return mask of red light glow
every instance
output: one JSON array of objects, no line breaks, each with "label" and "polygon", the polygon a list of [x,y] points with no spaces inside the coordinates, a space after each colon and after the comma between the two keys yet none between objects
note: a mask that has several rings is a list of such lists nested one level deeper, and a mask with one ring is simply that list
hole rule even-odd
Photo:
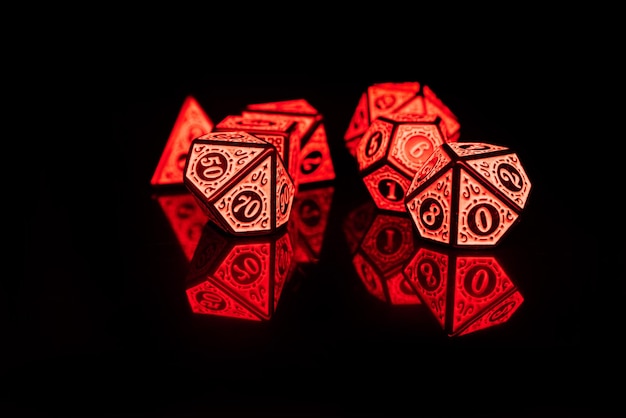
[{"label": "red light glow", "polygon": [[152,186],[183,185],[183,171],[190,145],[192,140],[201,135],[209,132],[213,129],[214,123],[205,112],[196,99],[192,96],[187,96],[180,110],[164,149],[151,179]]},{"label": "red light glow", "polygon": [[174,233],[187,260],[191,259],[196,248],[204,227],[208,220],[208,216],[204,212],[193,195],[186,191],[185,192],[155,195],[155,197],[164,213]]},{"label": "red light glow", "polygon": [[248,235],[272,233],[287,223],[291,215],[292,205],[296,189],[292,180],[285,168],[276,148],[264,140],[244,131],[228,131],[226,132],[212,132],[194,139],[190,148],[184,174],[185,185],[196,198],[210,220],[229,233],[236,235]]},{"label": "red light glow", "polygon": [[406,212],[406,207],[404,203],[405,193],[417,171],[421,168],[430,155],[438,146],[447,141],[444,125],[440,117],[435,115],[424,115],[401,113],[394,113],[387,116],[381,116],[375,119],[364,134],[356,151],[356,158],[358,163],[360,176],[377,206],[381,209],[399,212]]},{"label": "red light glow", "polygon": [[344,143],[351,155],[356,157],[358,145],[365,132],[373,121],[380,116],[387,116],[393,113],[409,113],[423,115],[429,114],[439,116],[442,120],[448,141],[457,141],[460,135],[460,125],[458,119],[452,112],[435,94],[428,86],[415,81],[395,83],[390,82],[373,84],[360,96],[357,106],[344,135]]},{"label": "red light glow", "polygon": [[357,207],[353,213],[348,216],[344,222],[344,230],[348,235],[348,240],[354,241],[350,246],[354,248],[352,261],[358,275],[368,292],[380,300],[394,305],[405,304],[419,304],[420,302],[413,290],[405,279],[402,269],[404,264],[414,252],[414,235],[410,219],[404,214],[382,212],[376,209],[373,202],[369,201],[363,206]]},{"label": "red light glow", "polygon": [[207,223],[191,261],[186,283],[186,293],[190,307],[193,313],[237,318],[256,321],[269,320],[276,310],[280,296],[285,284],[290,278],[294,270],[293,248],[290,236],[286,230],[278,233],[251,237],[236,237],[226,233],[211,223]]},{"label": "red light glow", "polygon": [[252,134],[275,146],[295,184],[297,181],[300,153],[300,141],[296,135],[297,123],[291,119],[278,115],[272,115],[266,118],[258,118],[253,116],[229,115],[215,125],[213,132],[236,131],[244,131]]},{"label": "red light glow", "polygon": [[477,142],[455,143],[443,143],[434,151],[412,181],[406,194],[405,203],[414,225],[420,236],[424,239],[455,247],[477,248],[492,247],[498,244],[506,232],[518,221],[529,195],[531,184],[518,156],[509,148],[497,145]]},{"label": "red light glow", "polygon": [[299,148],[298,169],[290,167],[290,173],[292,169],[298,171],[294,178],[298,189],[309,185],[313,185],[334,180],[336,175],[329,147],[323,116],[303,98],[285,101],[249,104],[242,113],[243,116],[261,119],[271,119],[277,116],[293,121],[297,124],[294,135],[295,140],[299,142]]},{"label": "red light glow", "polygon": [[334,187],[330,186],[314,188],[298,191],[294,200],[290,224],[293,223],[295,231],[295,261],[300,264],[306,264],[317,263],[322,249],[323,244],[334,192]]},{"label": "red light glow", "polygon": [[523,297],[517,287],[501,266],[496,257],[492,255],[479,256],[452,252],[459,250],[451,249],[447,252],[440,251],[420,246],[403,269],[404,274],[413,289],[449,336],[458,336],[468,334],[507,322],[524,301]]}]

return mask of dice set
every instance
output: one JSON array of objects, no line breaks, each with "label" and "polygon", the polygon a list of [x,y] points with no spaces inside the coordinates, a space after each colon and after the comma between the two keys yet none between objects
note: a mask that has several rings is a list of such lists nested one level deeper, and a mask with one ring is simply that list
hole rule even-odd
[{"label": "dice set", "polygon": [[[461,126],[456,116],[429,87],[418,82],[372,84],[361,96],[344,136],[344,144],[357,163],[360,177],[378,209],[408,214],[415,231],[425,240],[452,247],[478,248],[495,246],[519,219],[530,193],[531,183],[516,153],[508,147],[492,143],[460,141]],[[316,186],[335,180],[335,172],[322,115],[304,99],[248,104],[238,115],[229,115],[216,124],[211,120],[193,97],[188,96],[183,106],[151,181],[153,186],[184,185],[193,195],[209,220],[233,235],[255,235],[272,233],[286,225],[290,218],[296,195],[311,186]]]},{"label": "dice set", "polygon": [[[373,84],[361,96],[344,137],[344,145],[357,164],[358,174],[371,199],[349,212],[342,225],[353,267],[368,294],[385,303],[396,305],[425,305],[449,336],[465,335],[508,321],[525,299],[492,254],[446,252],[444,247],[472,250],[497,246],[520,217],[530,194],[531,182],[517,154],[506,146],[494,143],[461,141],[459,119],[427,86],[417,82]],[[238,114],[228,115],[215,124],[193,96],[186,98],[150,182],[155,189],[179,192],[154,194],[174,231],[190,267],[186,280],[186,295],[192,313],[260,321],[272,318],[284,288],[296,269],[315,265],[320,258],[334,191],[335,170],[322,115],[304,99],[249,104]]]}]

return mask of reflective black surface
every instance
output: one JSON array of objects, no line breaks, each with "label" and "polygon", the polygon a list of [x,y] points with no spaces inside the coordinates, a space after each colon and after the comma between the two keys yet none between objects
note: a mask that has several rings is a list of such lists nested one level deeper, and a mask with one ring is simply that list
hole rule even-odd
[{"label": "reflective black surface", "polygon": [[[10,416],[139,416],[162,417],[233,416],[485,416],[493,417],[614,416],[623,411],[623,346],[621,342],[624,270],[615,268],[625,246],[607,242],[614,225],[592,220],[604,216],[589,199],[596,182],[588,177],[584,187],[578,178],[596,168],[581,165],[580,151],[568,141],[560,87],[550,90],[530,79],[495,83],[485,76],[471,82],[470,77],[441,77],[417,74],[404,77],[338,77],[327,82],[315,76],[206,75],[153,82],[131,77],[127,88],[112,91],[115,100],[101,108],[105,140],[85,140],[58,145],[43,144],[38,167],[54,175],[55,181],[40,181],[28,194],[22,276],[4,286],[4,346],[2,406]],[[509,146],[517,152],[534,186],[520,221],[495,249],[469,254],[493,256],[524,300],[506,322],[463,335],[450,335],[424,303],[395,303],[384,290],[377,296],[370,292],[351,261],[357,246],[345,233],[349,215],[369,201],[353,160],[344,146],[343,136],[361,93],[372,83],[387,81],[419,81],[428,85],[461,120],[461,141],[485,141]],[[191,93],[214,122],[241,111],[246,104],[304,98],[323,114],[336,173],[322,244],[316,257],[291,264],[289,277],[269,318],[248,320],[193,313],[186,294],[193,265],[149,182],[183,101]],[[435,246],[442,257],[454,259],[460,254]],[[417,238],[404,263],[425,244]]]}]

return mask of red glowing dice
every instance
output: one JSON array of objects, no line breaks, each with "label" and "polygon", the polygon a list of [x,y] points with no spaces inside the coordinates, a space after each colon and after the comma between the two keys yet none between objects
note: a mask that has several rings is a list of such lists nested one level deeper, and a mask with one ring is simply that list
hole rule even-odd
[{"label": "red glowing dice", "polygon": [[193,96],[187,96],[179,112],[178,116],[167,141],[151,180],[152,186],[179,186],[183,184],[183,171],[190,145],[193,139],[212,130],[214,126],[213,122]]},{"label": "red glowing dice", "polygon": [[334,189],[333,185],[324,187],[308,188],[297,192],[294,200],[291,219],[294,229],[295,242],[294,247],[294,257],[296,262],[300,264],[314,264],[318,262],[322,249],[328,223],[328,218],[332,204]]},{"label": "red glowing dice", "polygon": [[296,133],[297,124],[294,120],[278,115],[272,115],[271,117],[261,118],[254,115],[229,115],[215,125],[213,132],[234,131],[244,131],[252,134],[270,143],[276,147],[279,155],[282,159],[284,164],[292,179],[296,183],[300,153],[300,140]]},{"label": "red glowing dice", "polygon": [[394,113],[432,114],[440,116],[446,129],[446,134],[449,141],[457,141],[460,135],[460,125],[456,116],[434,93],[427,85],[415,81],[395,83],[391,82],[373,84],[362,94],[344,136],[345,144],[351,155],[356,156],[356,150],[363,135],[370,125],[376,118]]},{"label": "red glowing dice", "polygon": [[404,273],[410,285],[449,336],[461,336],[507,322],[525,300],[517,287],[501,266],[496,257],[492,255],[479,256],[454,252],[449,253],[421,247],[411,258],[404,268]]},{"label": "red glowing dice", "polygon": [[360,176],[378,208],[398,212],[406,212],[406,207],[404,203],[405,193],[416,173],[435,149],[444,142],[448,141],[442,119],[436,115],[426,115],[402,113],[394,113],[387,116],[381,116],[374,120],[362,137],[356,152]]},{"label": "red glowing dice", "polygon": [[498,244],[507,231],[517,222],[526,204],[531,187],[529,179],[516,153],[507,147],[479,142],[443,143],[429,158],[414,178],[406,194],[405,204],[417,231],[422,238],[454,247],[489,247]]},{"label": "red glowing dice", "polygon": [[271,119],[277,117],[286,118],[295,122],[296,126],[294,136],[299,144],[299,154],[296,168],[289,164],[289,169],[293,179],[299,189],[305,187],[314,187],[318,185],[335,179],[335,171],[328,142],[323,115],[305,99],[296,99],[283,101],[249,104],[242,113],[243,116],[261,119]]},{"label": "red glowing dice", "polygon": [[196,249],[190,263],[190,267],[186,281],[186,293],[191,310],[197,314],[231,317],[257,321],[270,319],[277,307],[283,289],[294,271],[292,243],[287,229],[260,236],[240,237],[227,234],[212,223],[206,223]]},{"label": "red glowing dice", "polygon": [[283,164],[276,148],[272,144],[244,131],[210,132],[197,138],[192,141],[184,171],[184,183],[197,200],[210,219],[227,232],[237,235],[264,234],[273,232],[287,223],[290,217],[295,191],[294,183]]},{"label": "red glowing dice", "polygon": [[353,251],[352,262],[356,272],[368,292],[379,300],[393,305],[408,304],[420,304],[419,300],[405,279],[403,272],[403,266],[413,253],[415,236],[412,228],[411,221],[405,213],[382,212],[377,209],[372,201],[368,201],[363,205],[356,208],[344,221],[343,227],[347,240],[356,239],[356,244]]}]

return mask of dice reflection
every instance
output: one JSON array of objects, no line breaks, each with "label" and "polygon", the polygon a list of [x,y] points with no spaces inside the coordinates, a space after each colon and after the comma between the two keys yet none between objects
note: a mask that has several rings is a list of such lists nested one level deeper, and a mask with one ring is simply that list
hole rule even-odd
[{"label": "dice reflection", "polygon": [[270,319],[276,310],[281,293],[294,271],[293,245],[288,230],[261,236],[235,237],[226,233],[209,221],[205,226],[191,261],[189,271],[186,278],[186,294],[191,309],[193,313],[244,319],[258,321]]},{"label": "dice reflection", "polygon": [[301,264],[316,264],[319,260],[323,245],[328,223],[328,218],[332,204],[334,189],[333,185],[332,186],[316,187],[298,191],[294,200],[290,224],[290,228],[293,228],[294,239],[295,243],[294,256],[296,263]]},{"label": "dice reflection", "polygon": [[410,219],[404,214],[379,210],[371,199],[352,210],[344,220],[343,230],[352,254],[352,263],[358,276],[369,293],[381,301],[394,305],[419,304],[420,300],[406,280],[403,271],[403,267],[414,251],[414,243],[415,237]]},{"label": "dice reflection", "polygon": [[197,201],[193,195],[187,191],[178,191],[180,192],[162,193],[155,194],[153,197],[158,203],[167,219],[174,234],[187,260],[190,261],[193,256],[204,227],[209,218],[199,205]]},{"label": "dice reflection", "polygon": [[460,250],[450,249],[446,251],[425,246],[418,246],[403,270],[408,282],[423,303],[428,308],[444,331],[450,336],[459,336],[468,334],[507,322],[523,303],[524,299],[518,288],[493,254],[462,253]]}]

